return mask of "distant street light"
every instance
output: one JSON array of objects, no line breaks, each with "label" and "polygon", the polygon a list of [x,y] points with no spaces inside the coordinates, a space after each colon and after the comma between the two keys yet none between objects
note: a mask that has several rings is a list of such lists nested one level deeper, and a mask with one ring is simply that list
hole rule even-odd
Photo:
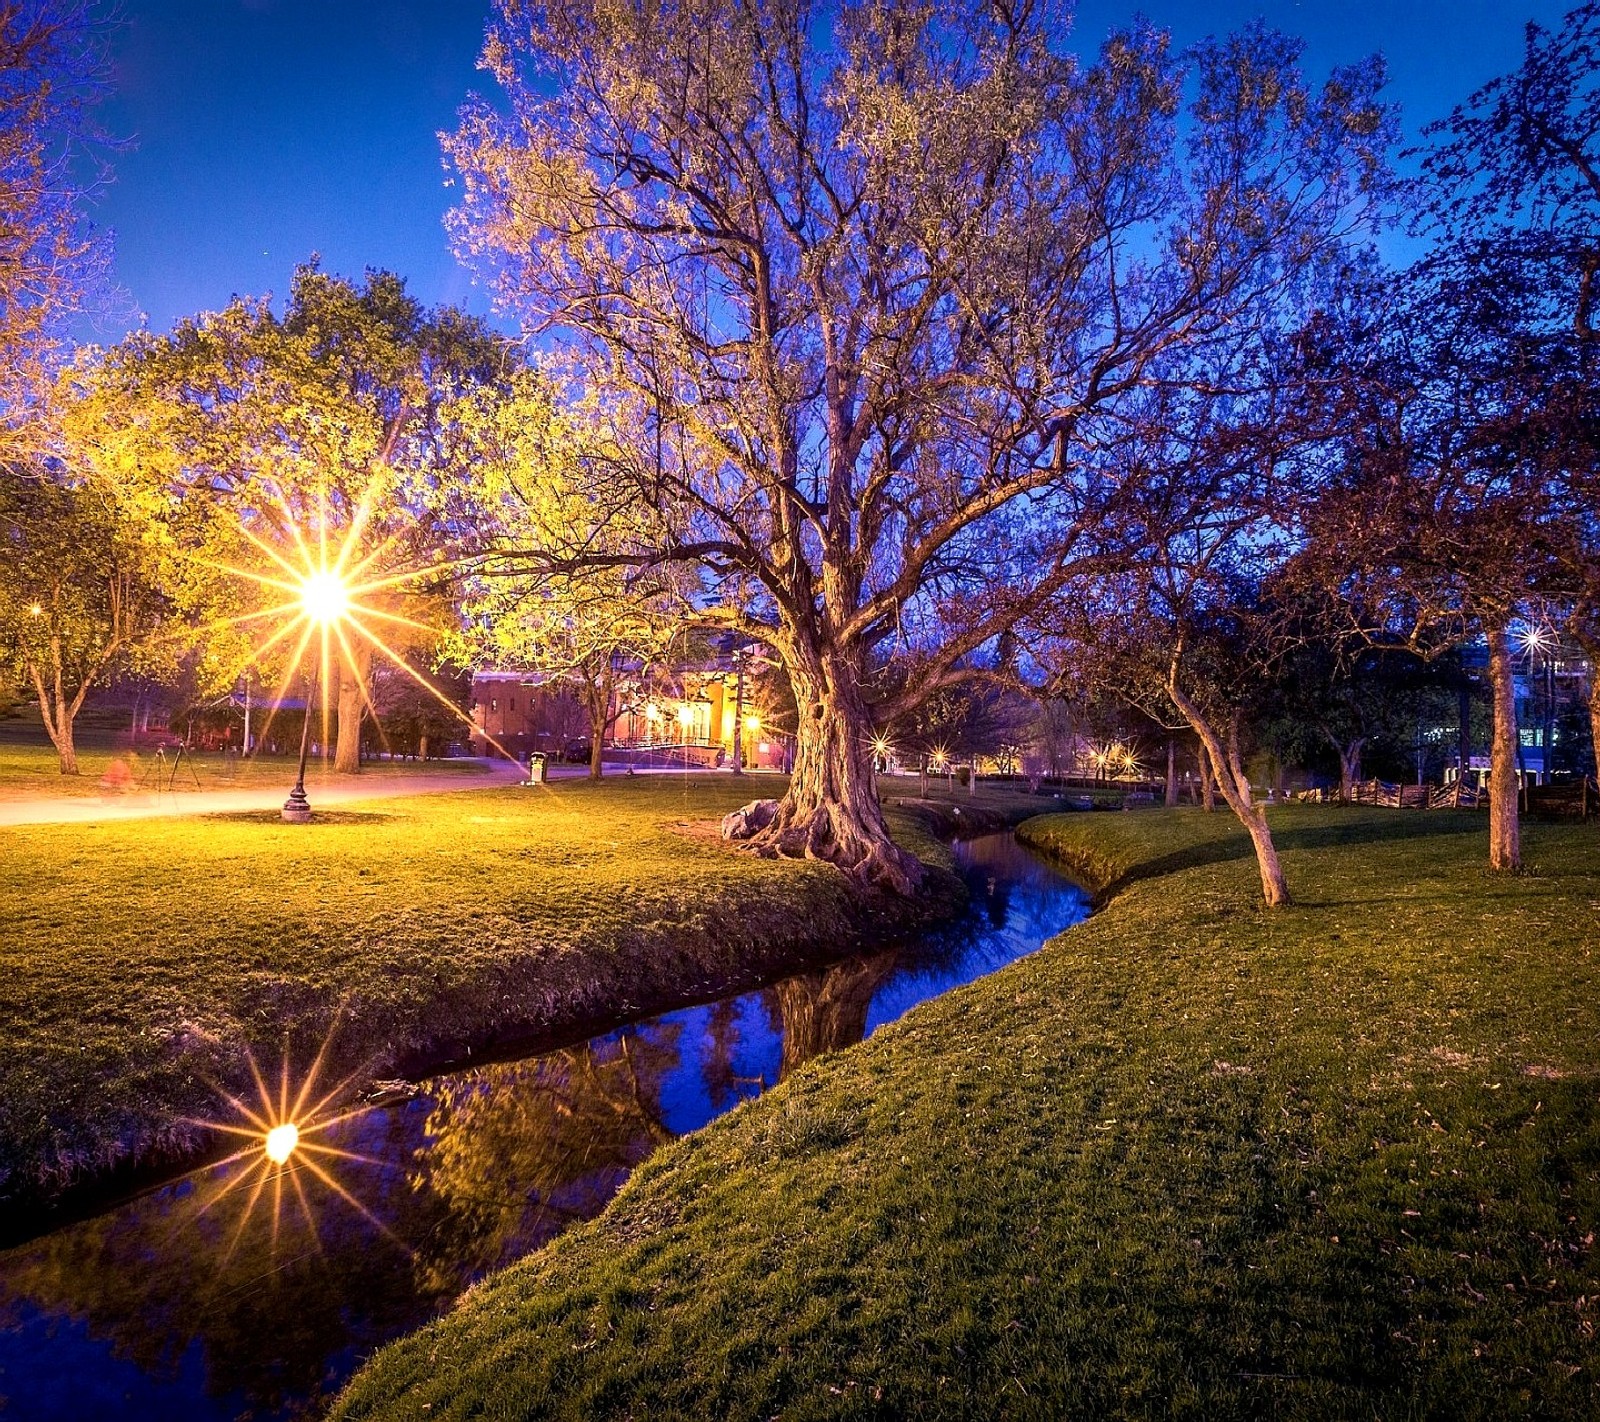
[{"label": "distant street light", "polygon": [[1552,629],[1536,626],[1528,629],[1521,638],[1522,647],[1529,660],[1530,678],[1537,668],[1542,674],[1538,679],[1539,695],[1542,702],[1542,725],[1540,733],[1542,740],[1539,783],[1549,784],[1552,773],[1555,706],[1555,654],[1558,649],[1558,641]]}]

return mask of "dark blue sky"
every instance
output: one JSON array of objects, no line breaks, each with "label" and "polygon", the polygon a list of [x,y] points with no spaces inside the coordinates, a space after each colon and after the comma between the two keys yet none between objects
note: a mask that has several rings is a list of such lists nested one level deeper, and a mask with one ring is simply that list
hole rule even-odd
[{"label": "dark blue sky", "polygon": [[[116,159],[116,180],[97,206],[96,218],[117,233],[117,278],[154,329],[165,330],[176,317],[219,306],[235,293],[283,292],[293,266],[317,250],[331,270],[355,275],[368,265],[392,267],[422,300],[486,303],[451,257],[441,222],[450,200],[436,140],[469,90],[486,82],[474,67],[489,0],[121,0],[122,25],[114,37],[116,95],[104,114],[108,127],[136,145]],[[1084,0],[1075,37],[1087,51],[1138,8],[1172,30],[1179,45],[1258,16],[1306,39],[1312,74],[1380,49],[1391,63],[1392,97],[1403,104],[1408,134],[1490,77],[1518,63],[1525,20],[1559,24],[1566,0],[1146,0]]]}]

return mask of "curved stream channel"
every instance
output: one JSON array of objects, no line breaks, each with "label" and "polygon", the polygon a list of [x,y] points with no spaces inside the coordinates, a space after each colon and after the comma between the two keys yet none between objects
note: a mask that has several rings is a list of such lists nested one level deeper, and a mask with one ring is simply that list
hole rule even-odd
[{"label": "curved stream channel", "polygon": [[871,952],[741,995],[634,1023],[568,1048],[430,1079],[407,1099],[352,1115],[315,1138],[342,1154],[295,1152],[282,1170],[271,1169],[258,1147],[236,1162],[203,1168],[106,1212],[0,1254],[0,1414],[9,1419],[263,1419],[314,1416],[373,1349],[444,1311],[467,1285],[601,1211],[634,1167],[658,1147],[780,1081],[811,1055],[852,1045],[908,1008],[1014,961],[1089,913],[1087,894],[1003,834],[956,845],[958,864],[972,888],[972,907],[960,921],[910,944]]}]

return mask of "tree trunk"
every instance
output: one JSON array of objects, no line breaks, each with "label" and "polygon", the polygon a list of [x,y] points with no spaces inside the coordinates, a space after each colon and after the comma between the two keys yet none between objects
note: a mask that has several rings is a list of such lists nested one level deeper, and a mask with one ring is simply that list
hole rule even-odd
[{"label": "tree trunk", "polygon": [[51,743],[57,752],[59,772],[63,775],[78,775],[79,768],[74,739],[75,714],[83,699],[81,695],[69,704],[63,692],[59,667],[54,680],[55,692],[53,698],[47,689],[40,669],[35,665],[29,668],[39,705],[43,724]]},{"label": "tree trunk", "polygon": [[1205,812],[1214,813],[1216,808],[1216,777],[1209,753],[1202,742],[1197,758],[1199,765],[1202,805]]},{"label": "tree trunk", "polygon": [[1355,784],[1360,779],[1361,755],[1365,738],[1360,738],[1338,747],[1341,780],[1340,799],[1342,804],[1350,804],[1353,798]]},{"label": "tree trunk", "polygon": [[1517,870],[1521,868],[1517,762],[1520,739],[1516,716],[1514,679],[1508,629],[1499,626],[1489,633],[1489,673],[1493,697],[1493,732],[1489,786],[1490,840],[1490,867],[1497,870]]},{"label": "tree trunk", "polygon": [[845,658],[819,654],[814,661],[798,662],[789,668],[799,713],[790,786],[772,823],[750,842],[757,853],[821,859],[833,863],[858,880],[909,895],[922,880],[921,862],[895,845],[885,824],[872,765],[872,722],[860,688],[858,670]]},{"label": "tree trunk", "polygon": [[1597,784],[1600,784],[1600,666],[1591,662],[1590,675],[1589,711],[1591,725],[1592,743],[1592,753]]},{"label": "tree trunk", "polygon": [[1221,738],[1197,705],[1179,688],[1175,674],[1168,682],[1168,693],[1174,704],[1199,736],[1217,771],[1217,778],[1224,798],[1250,836],[1256,855],[1264,899],[1270,908],[1289,903],[1289,892],[1264,810],[1254,804],[1239,748],[1236,722],[1231,730],[1226,750]]},{"label": "tree trunk", "polygon": [[338,773],[355,774],[362,768],[360,758],[362,718],[366,702],[365,681],[370,672],[372,656],[371,649],[363,644],[353,648],[355,666],[350,666],[341,659],[339,675],[337,736],[333,769]]},{"label": "tree trunk", "polygon": [[428,760],[429,750],[429,738],[426,733],[422,733],[418,738],[417,749],[417,759],[424,763]]},{"label": "tree trunk", "polygon": [[1175,807],[1178,803],[1178,784],[1176,766],[1176,750],[1175,739],[1169,736],[1167,743],[1167,759],[1165,801],[1166,807]]},{"label": "tree trunk", "polygon": [[52,731],[51,738],[58,753],[58,762],[60,773],[66,775],[77,775],[80,771],[75,747],[73,719],[62,715],[58,721],[56,730]]},{"label": "tree trunk", "polygon": [[588,775],[591,780],[603,779],[603,743],[608,726],[613,677],[611,661],[608,656],[604,669],[598,678],[590,678],[588,684],[588,705],[591,746]]}]

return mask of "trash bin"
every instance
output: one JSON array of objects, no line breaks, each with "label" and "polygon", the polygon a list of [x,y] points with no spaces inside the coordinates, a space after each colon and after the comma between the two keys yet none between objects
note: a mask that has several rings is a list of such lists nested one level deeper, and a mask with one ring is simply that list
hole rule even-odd
[{"label": "trash bin", "polygon": [[545,754],[537,753],[529,756],[529,784],[543,784],[547,782],[547,758]]}]

